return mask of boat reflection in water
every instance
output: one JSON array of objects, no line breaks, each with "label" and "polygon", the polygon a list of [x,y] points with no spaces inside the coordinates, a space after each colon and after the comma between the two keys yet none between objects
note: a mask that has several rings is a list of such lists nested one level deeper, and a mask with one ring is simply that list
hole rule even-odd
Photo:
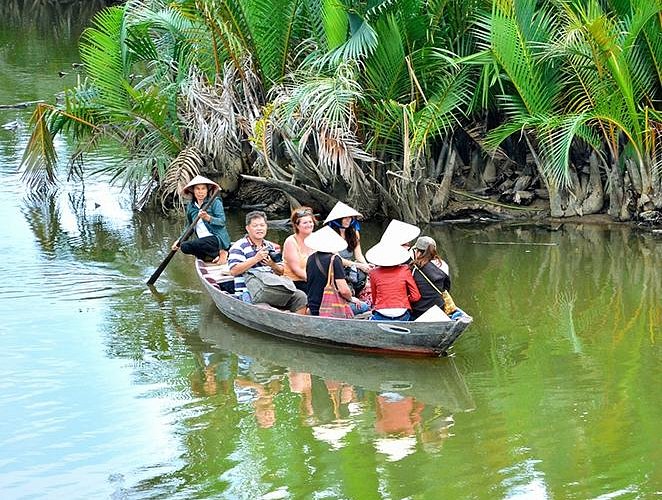
[{"label": "boat reflection in water", "polygon": [[449,429],[454,423],[453,414],[473,410],[474,404],[465,382],[452,358],[430,359],[416,359],[380,357],[310,346],[271,337],[240,326],[219,314],[212,303],[203,309],[199,332],[201,340],[209,346],[198,356],[201,374],[194,386],[201,395],[232,391],[238,405],[251,404],[259,427],[268,428],[274,426],[278,418],[273,397],[287,391],[300,397],[301,424],[311,428],[314,437],[336,450],[346,445],[346,436],[374,416],[374,447],[389,460],[398,460],[413,452],[417,443],[434,448],[441,445],[450,434]]}]

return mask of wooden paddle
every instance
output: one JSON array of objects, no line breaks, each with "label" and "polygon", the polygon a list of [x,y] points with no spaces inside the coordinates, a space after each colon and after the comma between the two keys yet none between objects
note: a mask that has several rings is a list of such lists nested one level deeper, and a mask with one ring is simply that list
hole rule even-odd
[{"label": "wooden paddle", "polygon": [[[171,249],[171,251],[154,272],[146,283],[148,285],[153,285],[166,267],[177,251]],[[195,226],[200,218],[200,212],[197,217],[193,221],[186,229],[179,239],[179,246],[193,233]],[[212,194],[207,202],[200,208],[199,212],[207,210],[220,193],[220,189],[216,189],[216,191]]]}]

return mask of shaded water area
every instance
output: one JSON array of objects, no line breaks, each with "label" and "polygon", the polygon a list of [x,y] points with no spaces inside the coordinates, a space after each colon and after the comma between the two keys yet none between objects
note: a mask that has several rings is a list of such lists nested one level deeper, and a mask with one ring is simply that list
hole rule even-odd
[{"label": "shaded water area", "polygon": [[[476,320],[454,347],[450,358],[423,360],[371,357],[277,341],[233,324],[218,314],[195,279],[191,260],[178,254],[151,292],[144,284],[182,228],[182,221],[132,212],[125,196],[88,177],[84,188],[64,183],[53,202],[29,201],[16,171],[27,136],[28,110],[0,110],[0,237],[0,351],[0,493],[3,498],[645,498],[662,495],[662,454],[658,428],[662,417],[662,269],[660,265],[662,239],[618,226],[436,226],[423,229],[440,243],[452,271],[454,297]],[[0,66],[6,84],[0,88],[0,104],[50,98],[63,86],[57,72],[77,60],[74,44],[4,27],[0,32]],[[363,234],[366,249],[380,237],[381,225],[367,223]],[[229,212],[231,235],[241,236],[242,213]],[[86,159],[93,168],[112,160],[112,149]],[[64,141],[57,145],[64,158],[70,146]],[[272,231],[272,238],[282,241],[287,233]]]}]

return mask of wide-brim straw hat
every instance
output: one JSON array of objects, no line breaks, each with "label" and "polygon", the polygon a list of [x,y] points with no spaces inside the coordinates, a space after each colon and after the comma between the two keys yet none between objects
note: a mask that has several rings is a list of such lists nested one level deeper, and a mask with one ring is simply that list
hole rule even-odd
[{"label": "wide-brim straw hat", "polygon": [[341,219],[345,217],[360,217],[363,215],[348,205],[342,202],[338,201],[324,221],[324,225],[331,221]]},{"label": "wide-brim straw hat", "polygon": [[398,245],[403,245],[413,240],[419,236],[421,229],[414,225],[396,219],[392,219],[381,237],[381,242],[392,243]]},{"label": "wide-brim straw hat", "polygon": [[201,175],[197,175],[183,188],[182,192],[184,195],[188,195],[192,196],[193,192],[192,190],[194,186],[200,184],[204,184],[208,185],[209,191],[209,195],[216,191],[220,189],[219,185],[211,180]]},{"label": "wide-brim straw hat", "polygon": [[329,226],[323,226],[323,227],[312,233],[304,239],[305,245],[314,250],[320,252],[337,253],[347,248],[347,241]]},{"label": "wide-brim straw hat", "polygon": [[409,251],[400,245],[394,244],[390,242],[384,242],[380,241],[366,252],[366,258],[369,262],[379,266],[396,266],[407,262],[410,258]]}]

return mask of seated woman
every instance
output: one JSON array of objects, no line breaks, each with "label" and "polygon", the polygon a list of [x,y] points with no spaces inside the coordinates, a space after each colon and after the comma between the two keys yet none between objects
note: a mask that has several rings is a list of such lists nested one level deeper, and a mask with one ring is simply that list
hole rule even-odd
[{"label": "seated woman", "polygon": [[305,244],[315,252],[309,256],[306,266],[308,307],[310,315],[319,315],[320,306],[322,302],[323,292],[328,280],[328,273],[331,259],[334,258],[333,265],[334,283],[340,295],[347,300],[355,315],[368,311],[368,306],[352,295],[352,291],[346,280],[341,260],[337,253],[346,248],[347,242],[329,227],[325,226],[306,237]]},{"label": "seated woman", "polygon": [[418,238],[413,248],[413,261],[411,264],[411,272],[421,294],[421,299],[413,304],[412,315],[412,319],[416,319],[434,305],[439,306],[443,311],[444,305],[444,301],[440,293],[446,290],[450,291],[451,283],[448,264],[443,261],[437,252],[437,246],[435,240],[430,237],[425,236]]},{"label": "seated woman", "polygon": [[173,251],[181,250],[184,254],[191,254],[202,260],[219,264],[226,264],[231,241],[226,226],[226,219],[223,204],[220,197],[216,197],[208,209],[203,211],[202,208],[211,196],[221,188],[218,184],[203,176],[197,175],[183,188],[183,194],[193,198],[186,208],[186,217],[189,224],[196,220],[195,231],[197,238],[182,242],[178,239],[170,246]]},{"label": "seated woman", "polygon": [[411,315],[412,304],[420,300],[421,296],[409,268],[403,264],[409,260],[409,252],[402,246],[389,243],[381,242],[369,249],[366,255],[367,259],[377,267],[370,272],[370,283],[372,295],[373,311],[372,320],[408,321]]},{"label": "seated woman", "polygon": [[305,244],[305,239],[314,231],[316,220],[312,208],[308,207],[299,207],[292,212],[291,221],[294,233],[286,238],[283,247],[284,275],[291,278],[297,288],[305,292],[307,291],[307,286],[306,265],[308,258],[314,251]]},{"label": "seated woman", "polygon": [[366,276],[370,272],[371,268],[363,255],[360,243],[360,225],[356,219],[362,215],[351,207],[341,202],[337,202],[323,223],[329,226],[341,236],[347,243],[347,248],[339,252],[345,272],[348,281],[353,290],[354,295],[358,295],[366,284]]}]

